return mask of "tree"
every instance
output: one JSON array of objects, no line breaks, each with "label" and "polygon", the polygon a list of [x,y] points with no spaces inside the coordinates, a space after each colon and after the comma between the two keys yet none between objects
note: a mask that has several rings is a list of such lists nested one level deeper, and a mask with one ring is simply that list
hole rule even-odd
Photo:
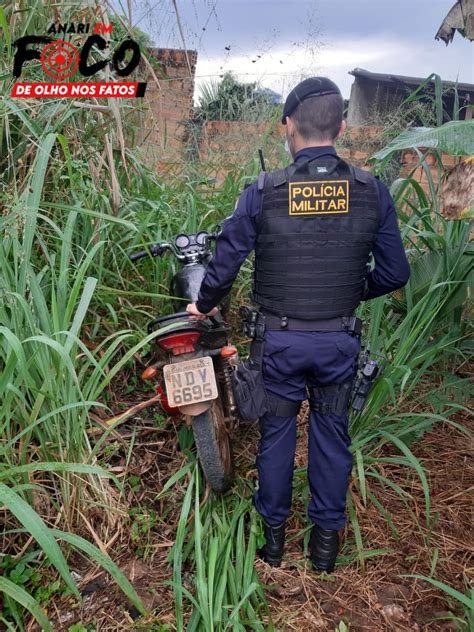
[{"label": "tree", "polygon": [[474,40],[474,0],[457,0],[449,12],[444,19],[438,31],[435,36],[437,40],[442,39],[448,45],[453,39],[456,30],[464,37],[470,40]]},{"label": "tree", "polygon": [[199,103],[199,117],[203,120],[220,120],[235,121],[240,120],[251,121],[268,120],[276,107],[274,97],[266,91],[258,87],[256,82],[244,83],[237,80],[229,71],[223,77],[220,82],[211,81],[201,88]]}]

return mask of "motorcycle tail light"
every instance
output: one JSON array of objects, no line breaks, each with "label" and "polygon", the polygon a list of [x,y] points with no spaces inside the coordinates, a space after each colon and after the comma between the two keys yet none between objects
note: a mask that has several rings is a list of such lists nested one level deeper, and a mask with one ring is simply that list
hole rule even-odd
[{"label": "motorcycle tail light", "polygon": [[223,358],[227,358],[231,357],[237,353],[237,348],[233,346],[226,346],[221,348],[220,353],[221,357]]},{"label": "motorcycle tail light", "polygon": [[159,383],[156,388],[156,391],[160,399],[160,404],[164,411],[171,416],[175,416],[180,414],[179,408],[170,406],[167,397],[166,392],[162,383]]},{"label": "motorcycle tail light", "polygon": [[148,380],[153,379],[151,378],[155,377],[158,372],[158,368],[153,366],[151,366],[147,368],[141,373],[141,379],[145,381]]},{"label": "motorcycle tail light", "polygon": [[195,351],[195,346],[201,335],[201,332],[185,332],[187,333],[173,334],[158,339],[157,342],[160,347],[168,351],[171,351],[173,355],[177,355]]}]

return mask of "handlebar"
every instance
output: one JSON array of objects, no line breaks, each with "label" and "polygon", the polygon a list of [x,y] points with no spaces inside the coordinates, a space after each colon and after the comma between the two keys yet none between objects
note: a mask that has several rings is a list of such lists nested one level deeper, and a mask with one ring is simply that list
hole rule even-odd
[{"label": "handlebar", "polygon": [[129,255],[129,260],[133,262],[145,257],[149,254],[147,251],[138,251]]},{"label": "handlebar", "polygon": [[166,249],[170,248],[170,244],[164,243],[160,244],[151,244],[148,251],[140,251],[133,253],[129,256],[129,260],[133,262],[150,255],[155,257],[156,256],[160,256],[164,253]]},{"label": "handlebar", "polygon": [[[138,251],[129,255],[129,260],[133,262],[150,255],[154,257],[163,255],[166,250],[170,250],[179,262],[187,262],[188,255],[180,251],[179,247],[173,243],[165,242],[158,244],[151,244],[147,250]],[[209,248],[209,242],[216,240],[220,231],[220,227],[218,227],[215,232],[209,233],[205,236],[205,240],[201,247],[205,250]]]}]

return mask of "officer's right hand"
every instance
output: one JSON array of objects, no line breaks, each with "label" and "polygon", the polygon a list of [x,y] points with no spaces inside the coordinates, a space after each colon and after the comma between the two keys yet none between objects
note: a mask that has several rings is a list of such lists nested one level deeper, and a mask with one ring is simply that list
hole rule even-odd
[{"label": "officer's right hand", "polygon": [[186,310],[194,319],[199,320],[203,320],[209,316],[215,316],[218,312],[218,308],[214,307],[211,311],[206,314],[201,313],[196,307],[196,303],[192,303],[187,305]]}]

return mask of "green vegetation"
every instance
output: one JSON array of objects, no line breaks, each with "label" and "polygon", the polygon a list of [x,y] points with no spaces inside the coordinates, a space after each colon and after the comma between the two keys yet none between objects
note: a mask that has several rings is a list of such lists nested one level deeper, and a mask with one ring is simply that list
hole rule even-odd
[{"label": "green vegetation", "polygon": [[[244,479],[238,480],[235,494],[227,498],[215,498],[200,508],[201,473],[195,462],[189,480],[178,525],[175,542],[170,554],[170,561],[173,565],[173,586],[176,598],[176,628],[183,629],[184,616],[183,601],[189,601],[194,607],[186,629],[216,631],[225,629],[262,631],[269,628],[269,613],[264,592],[254,569],[254,562],[257,546],[261,537],[254,513],[250,513],[248,493]],[[192,594],[182,583],[183,564],[187,561],[192,561],[195,567],[195,583]],[[194,497],[194,514],[192,522],[188,521]]]},{"label": "green vegetation", "polygon": [[237,121],[267,122],[281,111],[281,106],[275,105],[268,93],[258,87],[257,83],[244,83],[239,81],[230,73],[226,73],[220,81],[212,81],[202,86],[199,100],[198,117],[200,121],[214,120]]},{"label": "green vegetation", "polygon": [[[133,119],[133,108],[127,103],[108,102],[104,111],[62,100],[22,102],[9,98],[12,51],[11,40],[28,31],[40,31],[47,21],[46,8],[13,13],[13,3],[6,2],[0,10],[0,69],[4,79],[0,103],[0,232],[0,502],[4,549],[0,562],[0,588],[4,605],[0,619],[7,629],[25,630],[29,612],[45,630],[51,629],[43,608],[53,595],[81,598],[68,562],[73,551],[79,551],[107,571],[139,613],[145,610],[134,588],[107,554],[89,542],[128,519],[134,539],[145,546],[159,515],[126,505],[123,485],[107,467],[115,446],[107,441],[114,427],[93,435],[99,409],[116,414],[116,381],[135,375],[134,357],[145,353],[154,335],[144,336],[144,323],[153,311],[172,311],[166,290],[175,265],[169,260],[149,261],[138,269],[126,256],[140,245],[169,238],[178,232],[209,228],[231,213],[241,186],[259,172],[256,162],[229,174],[219,189],[206,175],[204,166],[190,165],[179,180],[162,181],[139,161],[122,134]],[[361,313],[369,324],[370,348],[390,359],[387,369],[371,395],[364,416],[353,418],[354,483],[348,505],[355,541],[340,562],[364,564],[368,556],[382,553],[367,549],[361,535],[358,507],[373,503],[391,528],[390,509],[379,504],[373,488],[379,484],[397,487],[384,473],[383,464],[395,461],[380,451],[381,445],[391,443],[399,450],[398,465],[412,469],[425,491],[425,516],[413,516],[414,530],[433,523],[429,485],[422,465],[412,452],[412,443],[436,423],[451,421],[452,413],[466,409],[470,385],[453,370],[473,352],[468,321],[462,317],[468,289],[472,285],[473,253],[468,221],[444,220],[438,206],[439,182],[430,181],[429,195],[410,177],[395,183],[393,190],[403,224],[403,234],[412,264],[412,276],[405,290],[363,306]],[[192,450],[192,437],[183,427],[179,445],[189,460],[165,484],[157,499],[171,498],[176,483],[184,483],[186,488],[170,558],[177,630],[273,630],[265,593],[253,565],[256,548],[262,544],[259,523],[251,507],[252,481],[240,476],[231,494],[203,499],[204,483]],[[431,140],[435,157],[441,149],[455,154],[472,152],[472,124],[456,122],[430,131],[409,130],[379,155],[381,169],[391,152]],[[235,290],[236,303],[246,300],[250,265],[245,265]],[[299,502],[309,496],[304,469],[298,469],[295,478],[295,497]],[[468,610],[473,595],[440,586]],[[99,510],[102,520],[85,527],[84,518]],[[410,512],[410,495],[398,486],[397,492]],[[184,582],[184,567],[191,576],[191,585]],[[79,622],[69,630],[88,630]],[[48,590],[40,577],[52,578]],[[349,629],[341,620],[338,630]]]}]

